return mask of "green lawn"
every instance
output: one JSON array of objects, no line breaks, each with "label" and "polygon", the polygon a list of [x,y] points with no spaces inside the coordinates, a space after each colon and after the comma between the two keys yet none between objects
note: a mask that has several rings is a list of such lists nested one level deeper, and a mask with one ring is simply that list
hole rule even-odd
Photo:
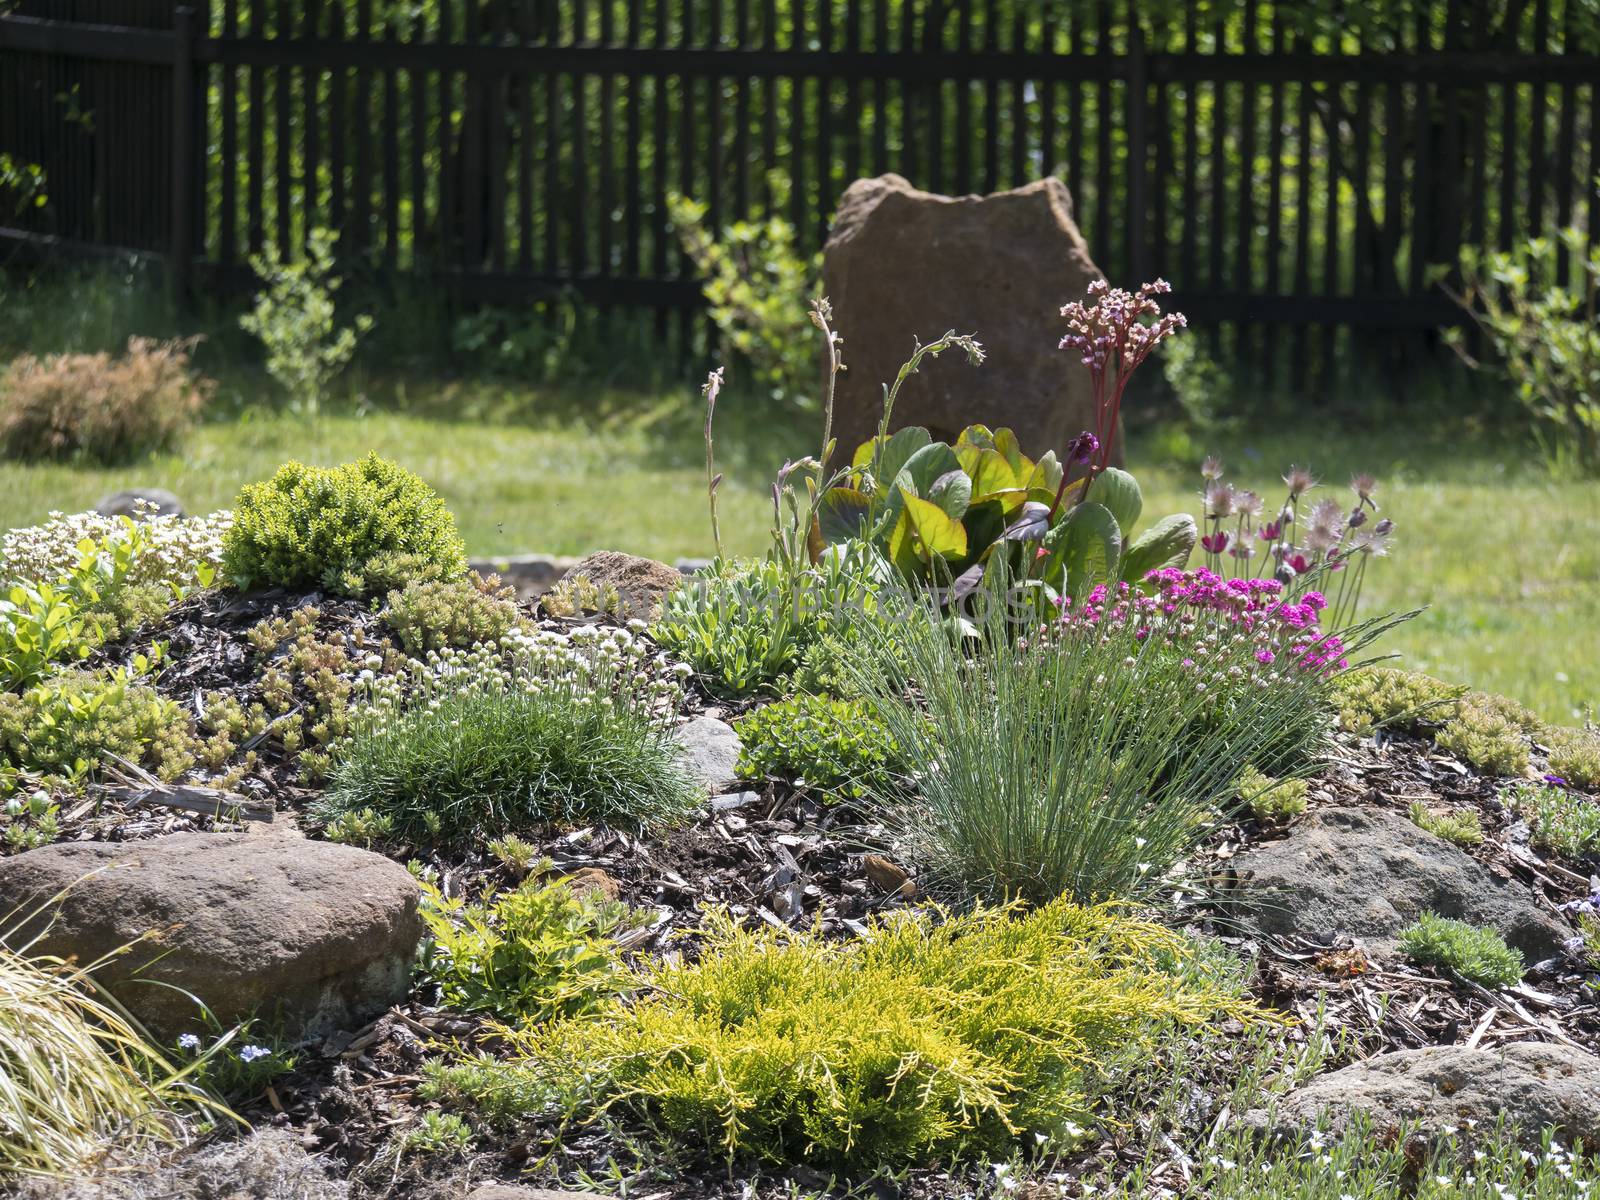
[{"label": "green lawn", "polygon": [[[1310,425],[1264,438],[1227,437],[1219,447],[1236,482],[1261,489],[1271,505],[1279,499],[1278,472],[1292,460],[1311,464],[1330,485],[1341,485],[1355,469],[1371,470],[1381,478],[1380,504],[1398,524],[1396,554],[1369,571],[1366,612],[1428,605],[1428,612],[1391,636],[1386,646],[1411,666],[1519,698],[1553,719],[1573,722],[1600,693],[1600,483],[1554,482],[1517,462],[1515,448],[1432,440],[1420,430],[1330,439],[1327,430]],[[196,513],[226,506],[243,482],[265,476],[287,457],[332,464],[374,449],[418,471],[454,508],[472,553],[486,555],[531,551],[571,554],[606,546],[669,559],[712,552],[704,496],[703,451],[692,415],[669,403],[662,418],[620,417],[598,398],[592,403],[565,401],[536,420],[441,419],[387,414],[310,419],[270,414],[202,427],[179,454],[116,470],[0,464],[0,519],[4,528],[36,522],[52,509],[71,511],[91,506],[106,491],[137,485],[169,487]],[[797,456],[810,448],[812,434],[784,435],[792,426],[733,414],[719,437],[719,468],[727,471],[719,509],[729,552],[762,550],[771,507],[765,485],[786,451]],[[1130,462],[1144,483],[1148,516],[1195,505],[1198,476],[1154,461],[1150,446],[1135,439]]]}]

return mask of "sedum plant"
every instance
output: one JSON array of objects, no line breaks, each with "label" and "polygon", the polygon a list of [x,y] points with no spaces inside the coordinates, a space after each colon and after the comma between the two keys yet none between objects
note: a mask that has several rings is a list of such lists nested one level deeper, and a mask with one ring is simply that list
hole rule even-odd
[{"label": "sedum plant", "polygon": [[1485,987],[1504,988],[1515,986],[1522,979],[1524,964],[1521,954],[1508,946],[1502,936],[1494,930],[1427,912],[1401,932],[1398,942],[1400,951],[1422,965],[1435,966],[1465,980]]},{"label": "sedum plant", "polygon": [[1240,776],[1236,791],[1237,797],[1257,820],[1276,823],[1285,822],[1306,812],[1308,784],[1306,780],[1295,778],[1278,780],[1264,774],[1251,767],[1246,767]]},{"label": "sedum plant", "polygon": [[1463,686],[1451,685],[1420,673],[1376,666],[1350,672],[1340,677],[1334,688],[1332,699],[1341,729],[1365,736],[1380,728],[1390,728],[1415,733],[1433,729],[1456,714],[1458,701],[1467,689]]},{"label": "sedum plant", "polygon": [[840,700],[809,694],[801,694],[760,707],[743,718],[738,726],[741,749],[738,771],[742,778],[778,777],[791,780],[831,801],[861,800],[890,793],[904,765],[894,737],[877,718],[873,708],[863,700]]},{"label": "sedum plant", "polygon": [[1512,786],[1505,794],[1506,802],[1532,824],[1533,838],[1536,845],[1571,859],[1578,859],[1591,854],[1600,855],[1600,802],[1550,782],[1524,782]]},{"label": "sedum plant", "polygon": [[288,395],[294,410],[312,414],[318,411],[330,385],[352,359],[359,341],[373,326],[373,318],[363,313],[347,326],[338,324],[333,298],[344,282],[335,272],[334,250],[339,234],[321,227],[311,230],[303,260],[285,263],[271,244],[249,261],[263,289],[256,294],[254,307],[240,319],[240,328],[260,341],[267,355],[266,368]]},{"label": "sedum plant", "polygon": [[709,915],[706,953],[653,959],[641,967],[632,1000],[611,999],[593,1016],[515,1031],[511,1061],[482,1060],[433,1073],[429,1089],[509,1118],[522,1105],[554,1104],[656,1130],[692,1157],[777,1163],[804,1161],[852,1173],[897,1168],[962,1154],[1006,1155],[1019,1143],[1066,1141],[1093,1110],[1093,1076],[1108,1064],[1146,1053],[1164,1031],[1224,1017],[1253,1018],[1254,1010],[1201,972],[1186,971],[1194,950],[1179,934],[1107,908],[1081,908],[1058,899],[1032,912],[992,908],[879,920],[867,936],[840,944],[805,932],[742,929],[724,912]]},{"label": "sedum plant", "polygon": [[246,485],[235,500],[233,522],[224,535],[222,548],[223,574],[240,590],[272,586],[301,590],[322,589],[341,595],[365,595],[379,579],[395,587],[390,575],[374,577],[367,572],[374,564],[393,563],[397,555],[412,556],[410,561],[446,576],[466,572],[465,552],[452,515],[439,496],[416,475],[372,452],[361,460],[331,468],[310,467],[295,461],[283,464],[270,480]]},{"label": "sedum plant", "polygon": [[519,620],[513,588],[502,585],[498,576],[483,577],[474,571],[468,577],[446,580],[414,580],[401,589],[390,591],[381,617],[408,653],[415,655],[448,647],[467,647],[481,642],[496,644]]},{"label": "sedum plant", "polygon": [[1467,809],[1456,812],[1439,813],[1430,809],[1420,801],[1414,801],[1409,805],[1408,814],[1412,822],[1419,828],[1463,849],[1481,844],[1485,838],[1477,810]]},{"label": "sedum plant", "polygon": [[1438,748],[1456,755],[1479,770],[1500,776],[1513,776],[1525,773],[1530,763],[1530,738],[1539,734],[1544,728],[1542,720],[1524,706],[1509,698],[1483,693],[1467,693],[1460,701],[1456,712],[1435,735]]}]

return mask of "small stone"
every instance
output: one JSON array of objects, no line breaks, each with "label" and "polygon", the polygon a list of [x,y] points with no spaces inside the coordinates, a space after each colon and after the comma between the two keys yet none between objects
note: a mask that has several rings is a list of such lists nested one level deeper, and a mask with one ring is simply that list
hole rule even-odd
[{"label": "small stone", "polygon": [[55,915],[34,951],[90,963],[134,943],[98,970],[94,976],[165,1044],[197,1021],[195,998],[208,1005],[223,1026],[256,1016],[282,1023],[289,1039],[321,1038],[336,1030],[358,1027],[407,995],[414,952],[423,932],[418,912],[419,886],[405,869],[377,853],[291,835],[180,833],[130,843],[60,843],[0,861],[0,912],[34,913],[65,889],[63,901],[24,924],[15,935],[24,943]]},{"label": "small stone", "polygon": [[584,575],[599,588],[614,587],[625,607],[624,616],[652,620],[659,611],[662,599],[682,582],[684,575],[674,567],[656,560],[614,551],[599,551],[579,560],[562,577],[563,583]]},{"label": "small stone", "polygon": [[[95,506],[95,512],[103,516],[123,516],[134,517],[147,515],[183,517],[185,512],[179,498],[172,492],[157,488],[134,488],[109,494],[101,498]],[[151,504],[155,508],[151,514]]]},{"label": "small stone", "polygon": [[863,869],[869,880],[883,893],[909,899],[915,896],[916,888],[906,871],[897,864],[882,856],[870,853],[863,856]]},{"label": "small stone", "polygon": [[745,807],[759,802],[761,798],[759,793],[752,791],[741,791],[737,792],[714,796],[711,801],[711,807],[714,811],[725,812]]},{"label": "small stone", "polygon": [[1335,1136],[1359,1113],[1364,1114],[1380,1134],[1414,1122],[1423,1137],[1438,1136],[1448,1127],[1462,1128],[1469,1119],[1488,1129],[1502,1114],[1534,1141],[1545,1126],[1555,1126],[1568,1139],[1586,1139],[1600,1147],[1600,1058],[1580,1049],[1548,1043],[1522,1042],[1491,1050],[1446,1046],[1388,1052],[1315,1078],[1289,1095],[1279,1108],[1275,1119],[1262,1110],[1248,1115],[1245,1121],[1260,1128],[1272,1125],[1285,1130],[1310,1126],[1322,1117],[1327,1120]]},{"label": "small stone", "polygon": [[726,791],[737,779],[737,765],[740,755],[739,737],[733,727],[725,722],[710,717],[696,717],[677,729],[674,735],[682,748],[682,760],[697,780],[704,785],[709,796]]}]

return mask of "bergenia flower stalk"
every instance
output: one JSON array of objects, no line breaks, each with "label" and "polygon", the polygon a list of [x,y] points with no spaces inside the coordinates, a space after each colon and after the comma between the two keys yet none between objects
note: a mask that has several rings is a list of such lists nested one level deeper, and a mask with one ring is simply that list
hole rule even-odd
[{"label": "bergenia flower stalk", "polygon": [[1095,434],[1100,449],[1089,466],[1089,479],[1103,471],[1111,458],[1123,397],[1132,375],[1159,343],[1188,325],[1183,313],[1162,314],[1155,296],[1169,294],[1172,287],[1162,278],[1142,285],[1134,294],[1112,287],[1103,279],[1090,283],[1085,300],[1067,304],[1060,310],[1068,325],[1068,333],[1061,339],[1060,348],[1077,352],[1083,365],[1090,370],[1096,410]]}]

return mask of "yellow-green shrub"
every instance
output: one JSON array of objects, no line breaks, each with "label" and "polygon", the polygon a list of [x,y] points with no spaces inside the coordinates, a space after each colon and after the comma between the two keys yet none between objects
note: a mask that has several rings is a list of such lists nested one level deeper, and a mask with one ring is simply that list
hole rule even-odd
[{"label": "yellow-green shrub", "polygon": [[1550,727],[1545,730],[1542,738],[1550,747],[1548,762],[1550,773],[1560,777],[1575,787],[1594,788],[1600,785],[1600,731],[1593,728],[1577,729]]},{"label": "yellow-green shrub", "polygon": [[107,751],[143,765],[162,779],[173,779],[193,764],[197,743],[192,723],[183,707],[121,669],[101,673],[73,670],[64,671],[21,693],[0,693],[0,759],[5,766],[41,777],[76,780],[100,767]]},{"label": "yellow-green shrub", "polygon": [[382,617],[409,653],[416,655],[450,646],[467,647],[480,643],[495,643],[514,626],[518,616],[513,589],[502,585],[498,576],[484,577],[473,571],[469,577],[445,580],[417,580],[389,593]]},{"label": "yellow-green shrub", "polygon": [[1479,816],[1476,810],[1467,809],[1456,812],[1437,813],[1419,801],[1413,801],[1409,808],[1410,820],[1421,829],[1455,845],[1464,848],[1482,843],[1484,836]]},{"label": "yellow-green shrub", "polygon": [[1080,907],[1062,899],[1026,913],[1014,907],[883,919],[865,937],[839,945],[810,934],[741,929],[725,914],[710,916],[706,949],[694,962],[659,958],[643,969],[633,1000],[611,1000],[597,1015],[514,1033],[515,1058],[499,1064],[482,1059],[432,1075],[434,1094],[471,1099],[503,1117],[515,1103],[561,1102],[633,1117],[662,1131],[691,1155],[818,1163],[852,1172],[968,1153],[1005,1154],[1021,1138],[1058,1137],[1093,1110],[1091,1075],[1145,1052],[1161,1031],[1227,1016],[1250,1018],[1255,1010],[1193,965],[1192,947],[1179,934],[1106,907]]}]

